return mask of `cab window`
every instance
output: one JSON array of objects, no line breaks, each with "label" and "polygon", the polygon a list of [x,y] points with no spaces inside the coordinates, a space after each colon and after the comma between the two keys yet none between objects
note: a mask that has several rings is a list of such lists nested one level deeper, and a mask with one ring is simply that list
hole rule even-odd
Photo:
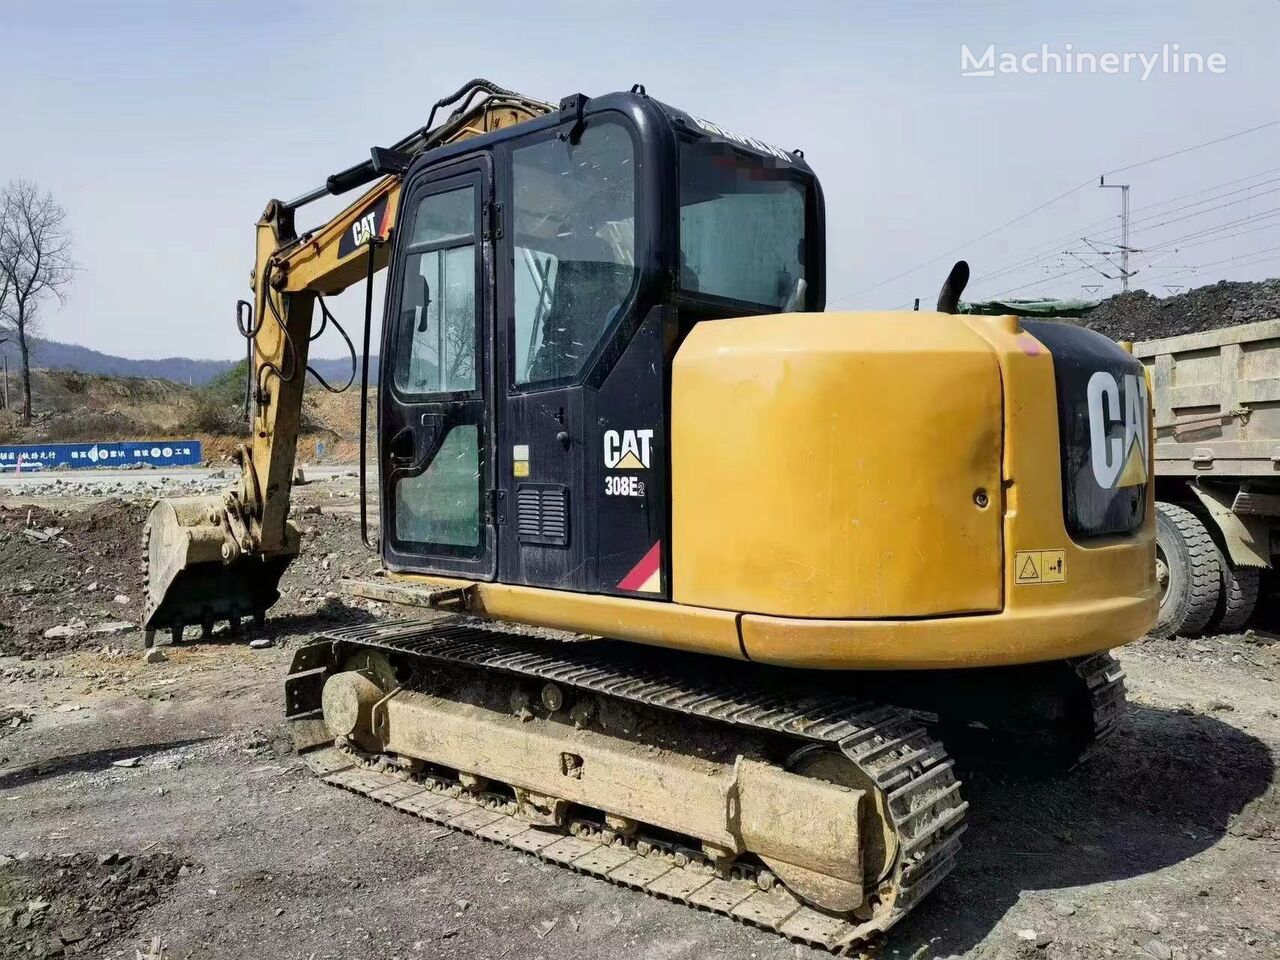
[{"label": "cab window", "polygon": [[614,122],[590,122],[576,146],[556,137],[514,149],[512,158],[514,257],[513,382],[520,387],[578,378],[630,299],[639,274],[635,262],[635,206],[636,184],[634,147],[628,130]]},{"label": "cab window", "polygon": [[806,187],[778,159],[747,156],[718,141],[683,142],[680,149],[680,285],[683,293],[735,300],[789,311],[806,309]]},{"label": "cab window", "polygon": [[404,262],[404,279],[399,311],[399,325],[393,365],[395,386],[403,394],[422,395],[474,390],[477,382],[477,313],[476,188],[470,185],[427,195],[417,204],[410,243]]}]

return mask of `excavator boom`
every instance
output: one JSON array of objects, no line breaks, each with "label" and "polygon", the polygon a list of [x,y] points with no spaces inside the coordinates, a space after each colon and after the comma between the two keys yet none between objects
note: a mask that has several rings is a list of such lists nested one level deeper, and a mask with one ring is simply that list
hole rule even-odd
[{"label": "excavator boom", "polygon": [[[386,267],[403,175],[414,158],[426,150],[489,133],[543,115],[552,106],[477,79],[435,104],[426,126],[388,148],[373,148],[371,159],[328,178],[325,185],[289,201],[270,200],[256,226],[256,252],[251,281],[254,297],[251,310],[237,312],[241,333],[252,342],[251,386],[254,403],[251,437],[235,452],[242,472],[238,484],[221,496],[160,500],[152,510],[142,536],[147,592],[144,625],[151,643],[157,630],[169,629],[179,635],[186,626],[199,625],[208,633],[216,622],[227,620],[236,629],[242,617],[260,618],[278,598],[277,583],[299,548],[299,534],[288,518],[310,343],[313,336],[317,300],[324,316],[329,317],[322,298],[338,294]],[[364,194],[322,225],[299,235],[295,225],[296,210],[316,200],[368,185]],[[437,110],[459,103],[449,118],[432,127]]]}]

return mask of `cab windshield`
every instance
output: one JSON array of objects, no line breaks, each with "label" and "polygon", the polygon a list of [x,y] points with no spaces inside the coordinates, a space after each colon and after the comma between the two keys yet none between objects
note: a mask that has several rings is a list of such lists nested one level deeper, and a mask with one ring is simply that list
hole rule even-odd
[{"label": "cab windshield", "polygon": [[789,311],[805,309],[807,287],[805,257],[806,191],[804,182],[795,178],[781,159],[748,156],[719,141],[701,140],[682,143],[680,158],[680,287],[685,294],[731,299]]}]

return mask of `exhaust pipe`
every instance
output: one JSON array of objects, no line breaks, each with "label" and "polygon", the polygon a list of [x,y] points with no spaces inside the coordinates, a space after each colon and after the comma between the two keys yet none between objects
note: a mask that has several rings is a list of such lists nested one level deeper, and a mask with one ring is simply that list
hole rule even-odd
[{"label": "exhaust pipe", "polygon": [[944,283],[938,296],[936,308],[939,313],[953,314],[957,313],[961,295],[967,284],[970,277],[970,268],[966,261],[962,260],[956,262]]}]

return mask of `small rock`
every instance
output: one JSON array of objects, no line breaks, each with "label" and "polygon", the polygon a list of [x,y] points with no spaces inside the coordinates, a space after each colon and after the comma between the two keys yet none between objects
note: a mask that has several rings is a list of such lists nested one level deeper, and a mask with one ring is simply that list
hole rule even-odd
[{"label": "small rock", "polygon": [[259,637],[250,641],[249,646],[252,649],[263,649],[273,646],[273,642],[272,638],[266,637]]},{"label": "small rock", "polygon": [[118,594],[113,598],[113,602],[120,605],[126,605],[131,602],[129,596],[122,594]]},{"label": "small rock", "polygon": [[1063,918],[1073,916],[1076,912],[1076,907],[1069,903],[1060,901],[1054,904],[1053,911],[1056,916]]},{"label": "small rock", "polygon": [[136,624],[124,621],[108,621],[93,628],[92,633],[96,635],[118,635],[130,633],[137,630]]},{"label": "small rock", "polygon": [[1037,932],[1033,929],[1028,928],[1026,929],[1021,929],[1016,931],[1016,937],[1021,940],[1032,942],[1036,941],[1038,936]]},{"label": "small rock", "polygon": [[1053,937],[1047,933],[1042,933],[1035,939],[1035,944],[1038,949],[1046,949],[1053,941]]},{"label": "small rock", "polygon": [[283,908],[277,908],[275,911],[275,916],[279,917],[283,915],[285,911]]},{"label": "small rock", "polygon": [[125,758],[113,762],[112,766],[127,768],[133,768],[139,766],[142,758],[134,756],[136,757]]},{"label": "small rock", "polygon": [[1146,913],[1142,922],[1142,928],[1153,934],[1160,934],[1162,927],[1162,923],[1161,918],[1152,913]]},{"label": "small rock", "polygon": [[68,624],[50,628],[44,631],[43,638],[53,640],[69,639],[78,635],[82,632],[82,628],[77,628],[75,624]]},{"label": "small rock", "polygon": [[1157,939],[1151,938],[1142,945],[1142,949],[1148,954],[1158,960],[1172,960],[1173,952],[1169,946]]},{"label": "small rock", "polygon": [[163,651],[158,647],[150,647],[145,650],[143,654],[143,659],[145,663],[154,664],[165,662],[167,658]]}]

